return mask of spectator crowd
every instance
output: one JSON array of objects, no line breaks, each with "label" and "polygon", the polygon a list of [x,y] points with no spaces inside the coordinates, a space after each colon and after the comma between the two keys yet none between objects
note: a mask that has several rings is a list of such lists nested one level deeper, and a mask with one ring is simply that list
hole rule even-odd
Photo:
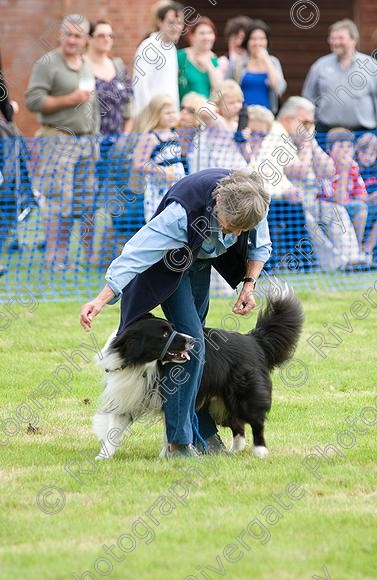
[{"label": "spectator crowd", "polygon": [[[108,20],[91,23],[82,15],[70,14],[62,20],[59,46],[34,64],[25,96],[28,110],[37,114],[40,127],[31,148],[20,136],[12,120],[19,106],[9,98],[5,77],[0,74],[0,264],[5,253],[21,249],[16,232],[20,222],[27,220],[34,207],[40,213],[44,231],[39,247],[43,252],[43,268],[57,272],[79,267],[69,261],[73,235],[78,238],[83,249],[83,263],[104,266],[143,223],[151,220],[166,191],[184,176],[213,166],[259,172],[271,197],[269,223],[274,252],[269,268],[306,268],[314,264],[324,270],[368,269],[375,266],[374,252],[377,242],[377,61],[357,49],[359,37],[355,23],[344,19],[330,26],[328,40],[331,53],[318,59],[309,69],[301,95],[284,98],[287,87],[283,67],[270,48],[271,32],[266,22],[240,15],[228,21],[224,31],[228,52],[219,56],[213,51],[218,31],[211,19],[173,1],[163,0],[154,4],[152,29],[138,45],[131,72],[121,58],[113,55],[114,30]],[[7,273],[6,266],[0,266],[0,275]],[[186,48],[176,47],[184,39]]]}]

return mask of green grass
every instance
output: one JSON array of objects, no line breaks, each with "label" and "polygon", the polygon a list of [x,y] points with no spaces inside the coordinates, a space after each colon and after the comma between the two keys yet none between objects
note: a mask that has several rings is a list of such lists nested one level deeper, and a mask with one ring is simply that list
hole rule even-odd
[{"label": "green grass", "polygon": [[[273,406],[265,429],[270,456],[262,461],[250,455],[251,433],[247,430],[247,449],[237,457],[217,458],[215,464],[200,465],[203,477],[192,475],[198,485],[187,485],[186,506],[178,502],[162,505],[162,495],[173,501],[172,491],[185,493],[175,482],[186,481],[177,467],[188,468],[193,462],[168,462],[157,459],[161,446],[161,423],[147,429],[139,423],[132,438],[119,450],[113,461],[95,465],[81,456],[82,467],[90,472],[82,476],[82,485],[64,470],[64,466],[84,453],[93,454],[98,448],[90,423],[101,391],[101,373],[92,362],[92,354],[87,351],[90,362],[82,362],[82,370],[74,372],[70,391],[62,390],[49,400],[39,397],[42,410],[28,398],[43,381],[52,380],[55,369],[65,362],[61,351],[70,352],[92,342],[78,324],[79,303],[40,304],[33,314],[16,305],[19,316],[0,336],[0,368],[3,418],[15,416],[16,407],[27,400],[40,417],[33,430],[26,421],[8,445],[1,447],[0,574],[3,579],[54,580],[81,576],[88,569],[96,579],[102,576],[93,570],[96,559],[106,557],[102,545],[112,546],[122,534],[132,534],[132,525],[141,517],[150,526],[149,531],[140,523],[136,527],[136,546],[121,563],[113,561],[112,579],[168,580],[203,577],[196,566],[206,570],[207,578],[219,578],[222,564],[227,578],[271,580],[326,578],[323,565],[333,580],[363,580],[375,578],[376,532],[376,427],[356,424],[367,429],[349,450],[340,447],[336,436],[347,427],[345,417],[356,418],[365,407],[377,407],[375,395],[375,368],[377,308],[361,321],[350,316],[350,305],[362,295],[356,292],[302,295],[306,316],[305,330],[296,355],[308,367],[308,380],[299,388],[288,387],[275,372]],[[345,323],[342,313],[348,313],[354,332],[337,331],[344,340],[336,349],[325,349],[328,358],[322,359],[306,341],[315,331],[327,332],[322,323]],[[246,533],[243,538],[247,545],[239,562],[227,562],[223,551],[257,517],[272,536],[266,544]],[[55,485],[64,492],[66,504],[61,512],[51,516],[38,509],[35,495],[46,485]],[[332,465],[322,458],[318,479],[301,464],[308,454],[331,443],[339,446],[345,457],[335,457]],[[94,335],[101,346],[118,321],[117,307],[107,308],[95,322]],[[301,483],[306,493],[289,510],[278,506],[270,494],[284,494],[289,482]],[[230,310],[229,299],[212,301],[208,324],[217,325]],[[152,513],[159,522],[159,526],[145,513],[160,498]],[[268,504],[279,509],[282,519],[277,512],[261,513]],[[254,319],[242,321],[241,331],[254,325]],[[105,560],[97,561],[102,573],[107,573]],[[230,430],[221,430],[223,438],[230,443]],[[240,557],[240,544],[230,558]],[[262,528],[253,526],[255,537]],[[125,550],[131,540],[124,537]],[[113,554],[121,558],[119,547]]]}]

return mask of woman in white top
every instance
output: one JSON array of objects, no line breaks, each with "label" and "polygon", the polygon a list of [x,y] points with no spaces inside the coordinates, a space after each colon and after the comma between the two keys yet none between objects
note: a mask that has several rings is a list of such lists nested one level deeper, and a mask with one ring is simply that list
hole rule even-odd
[{"label": "woman in white top", "polygon": [[178,66],[176,45],[182,33],[184,24],[182,13],[183,6],[177,2],[169,1],[163,3],[159,1],[155,14],[155,30],[143,40],[137,48],[134,61],[133,86],[135,102],[134,109],[135,115],[139,114],[141,110],[145,108],[153,97],[163,92],[171,96],[178,110],[179,105],[178,86]]}]

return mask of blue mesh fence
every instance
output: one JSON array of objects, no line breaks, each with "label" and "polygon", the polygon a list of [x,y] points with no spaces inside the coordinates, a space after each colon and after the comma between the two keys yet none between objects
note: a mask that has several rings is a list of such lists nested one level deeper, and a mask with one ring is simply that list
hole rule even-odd
[{"label": "blue mesh fence", "polygon": [[[268,219],[274,252],[265,267],[265,275],[277,274],[287,279],[298,289],[322,289],[329,291],[363,287],[375,278],[377,227],[377,137],[372,132],[343,137],[318,135],[308,143],[298,145],[277,130],[267,135],[238,133],[208,129],[204,130],[175,132],[168,143],[161,143],[161,139],[136,133],[98,137],[62,135],[29,139],[18,137],[0,139],[0,301],[8,301],[18,293],[21,298],[27,300],[27,290],[41,294],[45,300],[90,299],[103,286],[106,269],[125,244],[150,218],[163,195],[172,184],[186,174],[210,167],[248,168],[261,174],[272,197]],[[222,296],[233,293],[215,273],[212,282],[212,296]],[[334,161],[339,170],[334,175]]]}]

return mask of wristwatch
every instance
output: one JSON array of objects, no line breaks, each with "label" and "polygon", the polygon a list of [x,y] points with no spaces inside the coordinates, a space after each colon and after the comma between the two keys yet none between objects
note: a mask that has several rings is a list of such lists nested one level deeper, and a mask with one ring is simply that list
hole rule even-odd
[{"label": "wristwatch", "polygon": [[246,277],[242,279],[243,284],[244,283],[252,283],[253,285],[253,289],[255,289],[256,283],[256,279],[252,277]]}]

